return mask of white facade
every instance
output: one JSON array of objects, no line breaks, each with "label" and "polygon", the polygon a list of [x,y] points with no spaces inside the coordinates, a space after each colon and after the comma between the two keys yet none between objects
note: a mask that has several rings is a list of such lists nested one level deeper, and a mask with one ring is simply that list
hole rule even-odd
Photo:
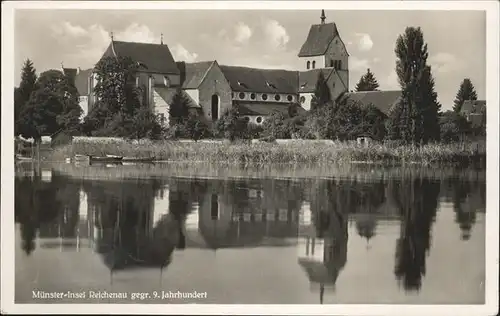
[{"label": "white facade", "polygon": [[295,102],[297,101],[297,97],[295,94],[273,93],[268,93],[246,92],[232,92],[232,100],[237,101],[239,100],[244,101],[272,102],[286,103]]},{"label": "white facade", "polygon": [[325,57],[326,56],[322,55],[320,56],[300,57],[302,68],[301,70],[308,70],[324,68],[326,67],[325,61]]},{"label": "white facade", "polygon": [[164,125],[168,126],[169,122],[169,105],[160,95],[156,90],[153,90],[153,102],[152,106],[153,108],[153,112],[158,115],[159,115],[160,119]]},{"label": "white facade", "polygon": [[82,113],[80,119],[82,122],[84,119],[88,114],[88,96],[80,96],[79,99],[79,104],[82,110]]},{"label": "white facade", "polygon": [[309,111],[311,108],[311,102],[314,95],[314,93],[301,93],[299,96],[299,102],[302,107],[303,108],[307,111]]}]

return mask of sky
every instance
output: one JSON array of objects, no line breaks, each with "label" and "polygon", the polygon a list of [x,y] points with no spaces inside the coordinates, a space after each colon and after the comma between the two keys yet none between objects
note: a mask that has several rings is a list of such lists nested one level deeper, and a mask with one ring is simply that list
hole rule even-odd
[{"label": "sky", "polygon": [[[168,45],[176,61],[198,61],[217,60],[219,64],[297,70],[302,70],[303,66],[297,55],[308,34],[311,25],[320,23],[320,10],[96,10],[34,10],[20,9],[15,12],[14,46],[15,62],[15,85],[19,84],[22,65],[27,58],[32,60],[38,72],[65,67],[86,69],[96,63],[109,44],[111,31],[115,40],[159,43],[163,32],[163,42]],[[461,82],[464,78],[470,78],[475,86],[480,100],[486,98],[486,15],[484,11],[381,11],[347,11],[325,10],[327,23],[335,22],[349,53],[350,89],[354,89],[361,75],[369,68],[378,80],[381,90],[399,90],[395,68],[396,59],[394,51],[396,39],[408,26],[421,27],[428,47],[429,55],[428,62],[431,66],[439,99],[444,110],[450,109]]]}]

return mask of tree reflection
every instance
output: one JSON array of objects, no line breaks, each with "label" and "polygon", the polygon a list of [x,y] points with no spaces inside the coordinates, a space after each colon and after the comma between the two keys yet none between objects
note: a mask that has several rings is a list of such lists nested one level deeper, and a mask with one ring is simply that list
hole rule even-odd
[{"label": "tree reflection", "polygon": [[483,193],[482,191],[485,185],[477,182],[465,181],[459,181],[453,185],[452,199],[453,207],[455,214],[455,222],[459,225],[461,232],[461,240],[469,240],[471,235],[472,228],[476,222],[477,211],[483,209],[485,204]]},{"label": "tree reflection", "polygon": [[58,190],[57,177],[53,177],[51,182],[43,181],[40,172],[36,170],[32,176],[15,176],[15,221],[20,224],[20,229],[22,242],[21,246],[24,252],[29,255],[35,250],[36,246],[35,240],[41,224],[50,222],[55,219],[62,208],[63,204],[60,198],[57,194]]},{"label": "tree reflection", "polygon": [[[176,249],[183,249],[185,245],[185,239],[182,229],[183,222],[190,208],[189,195],[179,187],[178,182],[170,183],[170,189],[168,195],[168,203],[163,207],[167,208],[166,212],[155,208],[154,201],[155,197],[165,196],[165,181],[151,180],[128,180],[119,182],[102,182],[94,181],[85,185],[91,208],[95,210],[95,216],[98,233],[97,242],[97,250],[103,258],[104,262],[110,271],[144,267],[158,267],[162,269],[170,263],[172,252]],[[161,212],[159,218],[154,218],[155,212]]]},{"label": "tree reflection", "polygon": [[438,182],[434,182],[426,178],[413,178],[407,179],[406,177],[399,181],[393,180],[392,191],[393,199],[402,216],[400,234],[396,247],[396,261],[394,273],[407,291],[419,290],[422,283],[422,277],[426,272],[426,255],[430,249],[431,239],[431,226],[436,214],[440,186]]}]

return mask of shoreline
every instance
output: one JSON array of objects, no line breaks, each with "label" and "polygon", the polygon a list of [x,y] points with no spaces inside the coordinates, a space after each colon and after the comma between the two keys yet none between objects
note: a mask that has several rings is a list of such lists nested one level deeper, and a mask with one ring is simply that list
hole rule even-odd
[{"label": "shoreline", "polygon": [[76,155],[87,155],[98,156],[113,155],[138,158],[155,157],[155,163],[174,162],[191,162],[220,163],[236,165],[254,164],[258,165],[279,164],[356,164],[383,165],[421,165],[425,166],[456,165],[462,166],[481,165],[485,168],[486,148],[475,143],[435,144],[424,145],[419,148],[406,145],[398,146],[392,146],[380,143],[367,145],[358,145],[354,143],[337,142],[325,143],[312,142],[305,140],[299,140],[280,143],[266,143],[262,142],[254,143],[237,142],[233,143],[165,141],[147,142],[75,142],[71,144],[57,147],[51,151],[40,155],[47,162],[63,162],[68,158],[72,158]]}]

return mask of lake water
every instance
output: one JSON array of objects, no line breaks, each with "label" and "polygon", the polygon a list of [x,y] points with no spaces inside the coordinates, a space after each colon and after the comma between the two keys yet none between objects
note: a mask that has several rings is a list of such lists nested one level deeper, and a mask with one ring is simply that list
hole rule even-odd
[{"label": "lake water", "polygon": [[[75,166],[65,164],[32,169],[27,165],[16,170],[15,191],[16,250],[15,255],[15,303],[168,303],[329,304],[333,303],[446,304],[483,304],[485,292],[485,170],[408,169],[368,166],[315,169],[252,169],[199,166]],[[65,292],[60,299],[48,298],[49,292]]]}]

